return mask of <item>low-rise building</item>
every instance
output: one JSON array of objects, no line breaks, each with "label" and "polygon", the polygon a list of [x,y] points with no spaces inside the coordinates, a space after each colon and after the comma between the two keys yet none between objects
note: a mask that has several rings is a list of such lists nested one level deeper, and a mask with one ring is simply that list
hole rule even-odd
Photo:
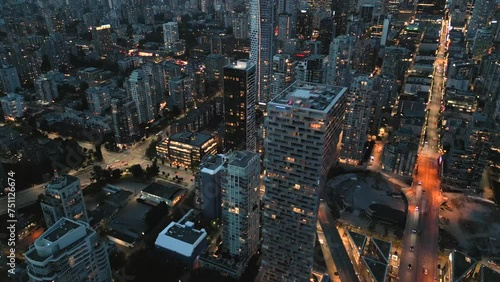
[{"label": "low-rise building", "polygon": [[193,168],[198,167],[203,157],[208,154],[217,154],[217,143],[214,137],[207,134],[191,132],[181,132],[173,135],[157,145],[156,149],[159,156],[164,158],[168,158],[173,166],[179,166],[187,168]]},{"label": "low-rise building", "polygon": [[172,207],[176,205],[184,195],[186,191],[182,187],[172,184],[168,184],[164,185],[154,182],[153,182],[141,191],[141,199],[153,202],[153,203],[158,204],[164,201],[168,206]]},{"label": "low-rise building", "polygon": [[199,230],[194,227],[194,223],[190,221],[184,222],[186,223],[171,222],[164,230],[160,232],[155,242],[156,248],[163,250],[174,255],[181,260],[187,265],[192,265],[196,259],[207,247],[207,232],[203,229]]}]

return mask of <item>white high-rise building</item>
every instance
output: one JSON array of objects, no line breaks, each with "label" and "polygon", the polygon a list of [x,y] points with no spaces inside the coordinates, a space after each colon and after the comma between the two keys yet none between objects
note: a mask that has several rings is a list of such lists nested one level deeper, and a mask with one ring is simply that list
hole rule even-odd
[{"label": "white high-rise building", "polygon": [[0,69],[0,80],[2,88],[5,94],[6,93],[15,93],[18,88],[20,89],[21,87],[20,78],[19,80],[19,75],[16,68],[11,66],[3,65]]},{"label": "white high-rise building", "polygon": [[65,218],[61,218],[39,237],[24,255],[27,263],[27,271],[30,282],[68,281],[108,282],[113,280],[106,245],[99,238],[96,232],[85,223]]},{"label": "white high-rise building", "polygon": [[225,156],[226,161],[223,166],[221,188],[223,231],[222,235],[223,243],[222,247],[227,253],[241,261],[245,261],[257,252],[260,240],[259,234],[260,218],[260,201],[259,197],[260,175],[260,158],[259,154],[247,151],[232,151]]},{"label": "white high-rise building", "polygon": [[79,178],[69,175],[65,175],[59,176],[57,171],[52,179],[45,188],[45,192],[41,202],[41,207],[47,227],[49,227],[60,219],[64,217],[70,218],[76,220],[80,220],[88,222],[88,218],[87,213],[83,199]]},{"label": "white high-rise building", "polygon": [[330,47],[329,54],[328,71],[326,80],[326,84],[330,85],[334,85],[346,87],[349,86],[350,80],[351,66],[351,62],[354,43],[354,36],[341,35],[332,40]]},{"label": "white high-rise building", "polygon": [[8,93],[6,96],[0,97],[0,101],[4,116],[12,118],[19,118],[23,117],[24,113],[25,106],[24,105],[24,97],[21,95],[12,93]]},{"label": "white high-rise building", "polygon": [[346,88],[297,81],[267,104],[267,118],[265,122],[266,133],[264,162],[266,173],[264,180],[266,190],[263,198],[262,261],[262,281],[308,281],[312,270],[317,219],[320,194],[326,183],[328,170],[338,159],[339,154],[338,150],[344,121],[346,92]]},{"label": "white high-rise building", "polygon": [[176,22],[169,22],[163,24],[163,34],[164,44],[167,48],[168,47],[172,46],[175,42],[179,41],[179,36],[178,23]]},{"label": "white high-rise building", "polygon": [[256,89],[258,102],[265,104],[270,100],[270,89],[272,70],[272,58],[275,53],[273,44],[274,34],[274,9],[275,5],[273,0],[252,0],[250,4],[250,40],[251,44],[250,57],[250,61],[256,65]]},{"label": "white high-rise building", "polygon": [[346,162],[357,165],[362,159],[365,152],[365,144],[368,139],[368,132],[370,121],[370,116],[372,105],[372,101],[374,82],[372,79],[367,76],[357,76],[351,83],[349,91],[347,95],[347,102],[344,128],[342,138],[341,152],[340,159]]},{"label": "white high-rise building", "polygon": [[132,99],[136,105],[137,110],[138,114],[138,119],[139,123],[146,123],[150,121],[155,119],[159,106],[157,102],[157,96],[154,90],[152,75],[148,75],[142,70],[134,70],[127,81],[127,88],[128,94]]}]

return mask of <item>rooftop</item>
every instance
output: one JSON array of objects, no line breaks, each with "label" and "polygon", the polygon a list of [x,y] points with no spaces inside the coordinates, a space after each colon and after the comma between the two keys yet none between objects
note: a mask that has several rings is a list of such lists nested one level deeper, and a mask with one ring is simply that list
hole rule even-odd
[{"label": "rooftop", "polygon": [[289,107],[297,107],[323,111],[327,112],[339,99],[346,92],[346,88],[342,87],[332,86],[324,84],[319,84],[297,81],[274,98],[270,103],[281,105],[275,107],[280,107],[284,108]]},{"label": "rooftop", "polygon": [[223,162],[223,155],[212,155],[208,154],[210,155],[205,155],[202,159],[200,166],[202,168],[201,171],[205,173],[212,173],[210,174],[216,173],[216,170],[220,168],[222,166]]},{"label": "rooftop", "polygon": [[175,184],[164,185],[154,182],[153,182],[143,189],[142,192],[143,192],[154,195],[160,197],[164,199],[172,200],[179,192],[183,190],[184,189],[180,186],[174,185]]},{"label": "rooftop", "polygon": [[386,274],[388,265],[371,259],[367,257],[362,257],[362,258],[364,262],[367,266],[375,281],[380,282],[378,281],[382,282],[385,281]]},{"label": "rooftop", "polygon": [[228,160],[228,164],[234,166],[243,168],[247,167],[249,163],[257,154],[247,151],[232,151],[226,156]]},{"label": "rooftop", "polygon": [[463,253],[456,250],[455,249],[452,253],[453,258],[452,263],[452,272],[453,274],[452,281],[457,281],[466,274],[469,270],[475,266],[477,261]]},{"label": "rooftop", "polygon": [[249,64],[249,60],[248,60],[243,59],[239,60],[234,63],[229,64],[224,67],[225,68],[229,68],[242,70],[246,70],[250,69],[253,66],[250,62]]},{"label": "rooftop", "polygon": [[72,221],[65,219],[66,220],[61,220],[57,222],[46,232],[42,235],[42,238],[45,239],[50,242],[55,242],[60,238],[63,236],[79,227],[80,227],[80,225]]},{"label": "rooftop", "polygon": [[372,243],[374,243],[380,252],[381,256],[387,261],[385,262],[389,262],[390,254],[391,249],[392,245],[390,242],[387,242],[379,239],[373,238],[371,238]]},{"label": "rooftop", "polygon": [[348,231],[348,233],[350,237],[360,252],[363,249],[367,238],[366,235],[361,234],[353,231]]},{"label": "rooftop", "polygon": [[500,281],[500,272],[495,271],[495,270],[484,265],[482,265],[480,270],[481,276],[481,280],[479,280],[483,282],[494,281]]},{"label": "rooftop", "polygon": [[177,133],[171,136],[168,140],[172,141],[179,142],[191,145],[191,146],[200,147],[214,137],[211,137],[213,136],[207,134],[194,132],[180,132],[182,133]]},{"label": "rooftop", "polygon": [[194,223],[189,221],[184,224],[180,224],[176,222],[172,222],[161,232],[159,234],[154,244],[158,247],[175,252],[187,257],[191,257],[196,247],[204,240],[206,240],[207,234],[204,229],[198,230],[194,228]]},{"label": "rooftop", "polygon": [[60,176],[56,173],[49,183],[48,182],[47,188],[52,189],[60,189],[65,187],[74,182],[79,182],[79,178],[71,175],[66,174],[61,176]]}]

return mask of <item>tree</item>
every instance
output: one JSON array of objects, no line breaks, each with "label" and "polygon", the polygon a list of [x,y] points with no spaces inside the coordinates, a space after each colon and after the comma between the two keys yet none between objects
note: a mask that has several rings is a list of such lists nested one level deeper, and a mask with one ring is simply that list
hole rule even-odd
[{"label": "tree", "polygon": [[110,265],[113,270],[117,270],[121,269],[125,266],[126,262],[126,257],[125,253],[119,250],[115,250],[117,251],[112,251],[109,255],[109,257]]},{"label": "tree", "polygon": [[165,202],[161,202],[147,212],[144,219],[145,223],[149,230],[150,229],[151,229],[159,223],[163,218],[169,214],[169,208]]},{"label": "tree", "polygon": [[91,177],[90,179],[98,184],[104,185],[105,184],[109,182],[111,178],[111,174],[110,170],[104,170],[101,166],[95,165],[91,173]]},{"label": "tree", "polygon": [[140,178],[144,176],[144,171],[140,164],[137,164],[130,167],[130,174],[131,172],[133,176],[137,178]]},{"label": "tree", "polygon": [[147,166],[146,171],[146,175],[148,178],[152,178],[159,175],[159,168],[156,160],[154,160],[151,166]]},{"label": "tree", "polygon": [[95,147],[95,151],[94,156],[96,160],[97,161],[99,162],[103,160],[103,157],[101,149],[101,145],[96,145]]},{"label": "tree", "polygon": [[119,169],[114,169],[111,173],[111,177],[114,179],[119,179],[121,177],[122,173],[123,172]]},{"label": "tree", "polygon": [[150,144],[148,148],[146,150],[146,155],[150,160],[154,158],[157,154],[156,147],[159,141],[153,140]]}]

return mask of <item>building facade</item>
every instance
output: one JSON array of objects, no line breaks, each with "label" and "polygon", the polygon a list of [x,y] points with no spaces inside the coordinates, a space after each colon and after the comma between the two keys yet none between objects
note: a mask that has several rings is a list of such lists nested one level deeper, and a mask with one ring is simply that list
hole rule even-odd
[{"label": "building facade", "polygon": [[275,1],[269,0],[252,0],[250,3],[250,43],[251,41],[250,59],[251,63],[256,66],[256,92],[258,103],[267,103],[270,99],[270,87],[272,70],[271,65],[273,54],[275,54],[273,41],[274,39],[274,19]]},{"label": "building facade", "polygon": [[14,118],[19,118],[23,117],[24,113],[25,106],[24,105],[24,98],[22,95],[11,93],[7,93],[7,95],[6,96],[0,97],[0,103],[5,117]]},{"label": "building facade", "polygon": [[131,99],[123,101],[117,99],[111,99],[112,126],[113,132],[115,136],[115,139],[118,144],[123,144],[132,143],[139,134],[139,122],[137,110],[135,103]]},{"label": "building facade", "polygon": [[17,89],[21,89],[21,84],[20,82],[19,75],[16,68],[12,66],[4,65],[0,68],[0,80],[2,88],[5,94],[6,93],[15,93]]},{"label": "building facade", "polygon": [[225,161],[222,172],[222,220],[223,230],[222,234],[223,250],[233,257],[244,262],[257,252],[260,241],[259,231],[260,221],[260,202],[259,197],[260,175],[260,157],[257,153],[246,151],[231,151],[225,157]]},{"label": "building facade", "polygon": [[203,157],[198,170],[195,176],[195,207],[203,212],[204,219],[213,220],[221,217],[221,176],[224,159],[224,155],[210,155],[210,154]]},{"label": "building facade", "polygon": [[225,130],[224,143],[225,151],[236,149],[255,151],[256,147],[256,122],[255,118],[256,96],[255,88],[256,70],[255,65],[245,60],[240,60],[235,63],[224,66],[224,116]]},{"label": "building facade", "polygon": [[204,156],[208,154],[217,154],[217,144],[214,137],[203,133],[187,132],[180,132],[182,133],[177,133],[164,140],[164,141],[157,145],[157,152],[160,157],[169,158],[171,164],[177,166],[188,168],[197,168],[200,164]]},{"label": "building facade", "polygon": [[85,223],[66,218],[61,218],[39,237],[25,254],[29,281],[35,282],[54,281],[82,281],[103,282],[112,281],[112,275],[106,245],[99,239],[98,234]]},{"label": "building facade", "polygon": [[340,159],[348,163],[357,165],[358,163],[362,161],[365,151],[365,145],[368,139],[368,132],[370,121],[370,117],[372,105],[373,87],[374,84],[372,79],[367,76],[357,76],[352,82],[347,97],[347,107],[343,132]]},{"label": "building facade", "polygon": [[139,123],[146,123],[155,119],[158,110],[158,106],[157,98],[156,94],[154,90],[152,76],[147,74],[142,70],[134,70],[129,77],[127,81],[127,90],[129,97],[131,97],[135,104],[137,109]]},{"label": "building facade", "polygon": [[266,173],[264,180],[266,190],[263,200],[262,261],[263,281],[308,281],[312,270],[314,246],[315,241],[319,196],[325,184],[328,169],[338,160],[338,149],[344,118],[347,88],[325,85],[296,82],[267,105],[265,152],[264,162]]},{"label": "building facade", "polygon": [[47,228],[56,223],[60,219],[64,217],[76,220],[80,220],[88,223],[88,218],[85,204],[81,190],[80,182],[79,178],[69,175],[64,175],[60,176],[55,171],[55,175],[45,188],[45,192],[41,202],[41,206]]}]

